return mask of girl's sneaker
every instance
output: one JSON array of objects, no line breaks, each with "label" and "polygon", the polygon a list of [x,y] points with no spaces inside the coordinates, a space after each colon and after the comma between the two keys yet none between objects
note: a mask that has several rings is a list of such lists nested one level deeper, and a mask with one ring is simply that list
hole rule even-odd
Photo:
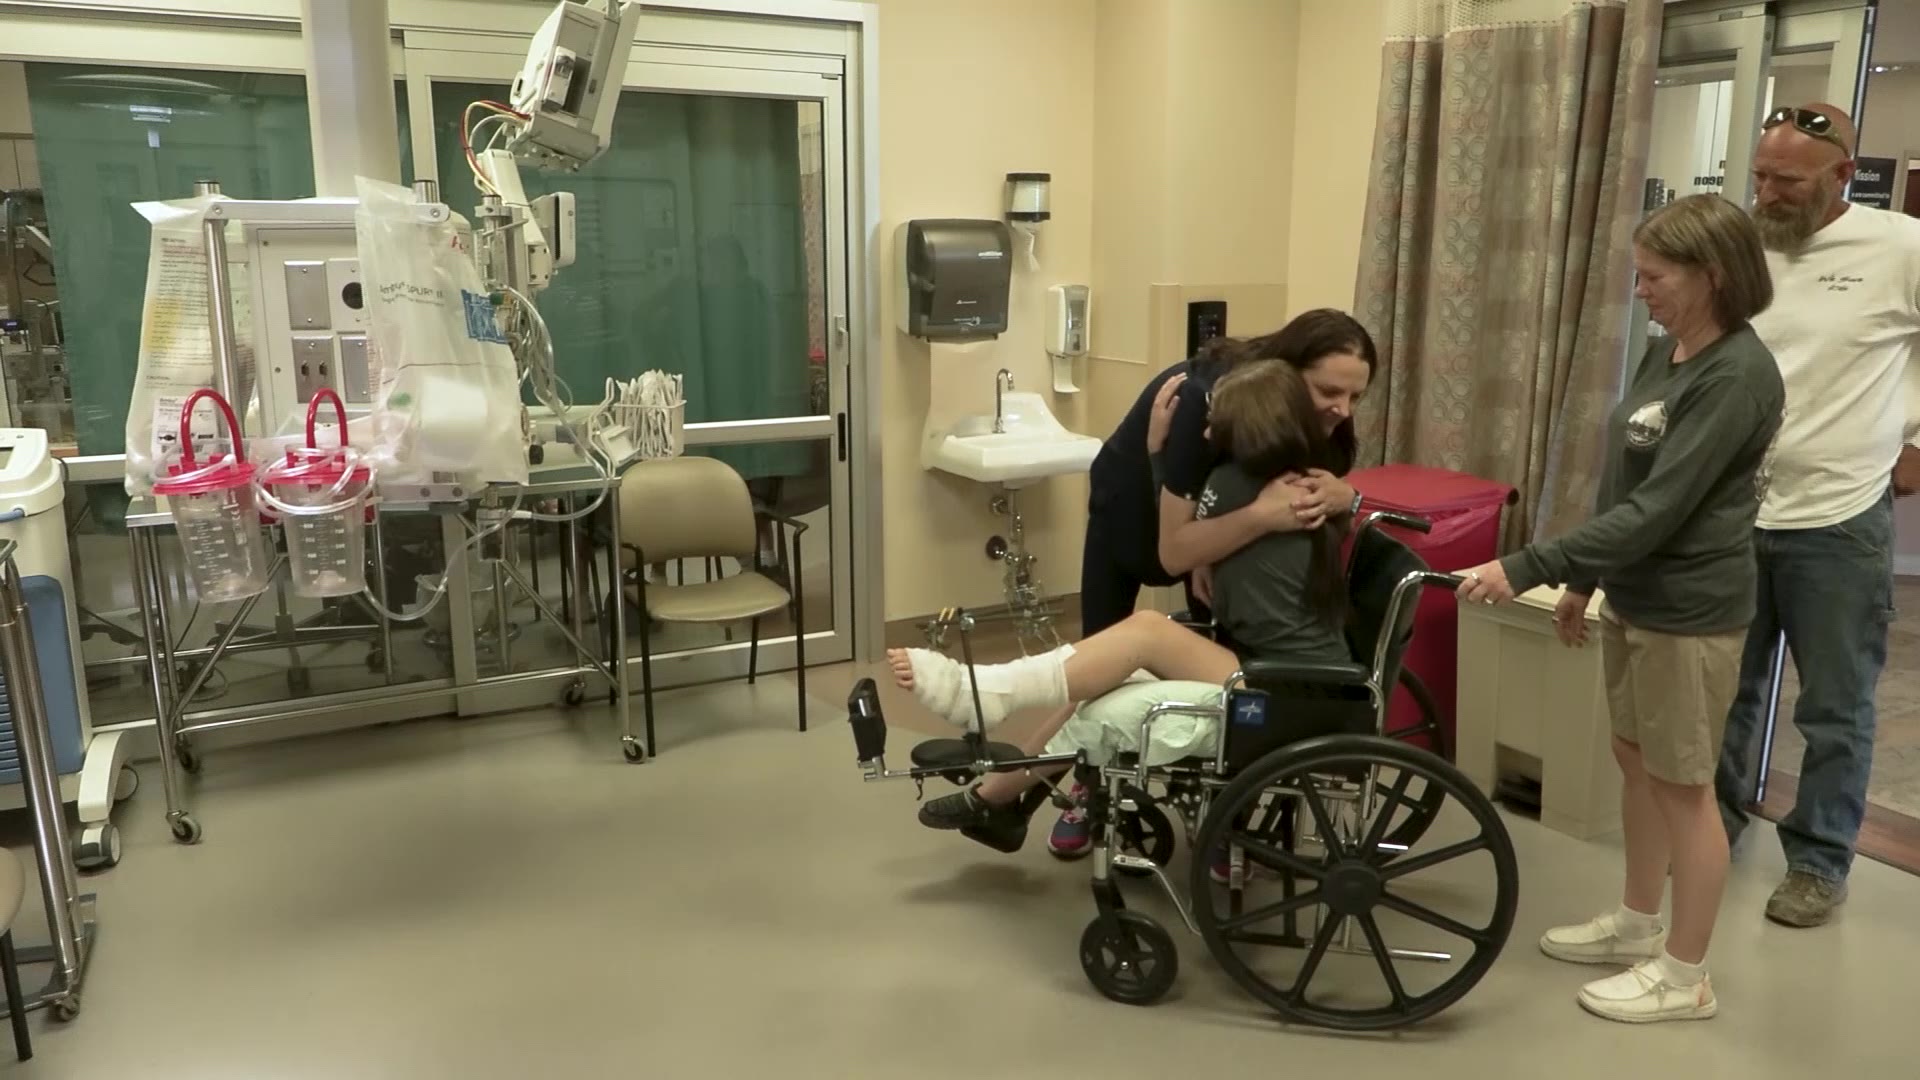
[{"label": "girl's sneaker", "polygon": [[1087,792],[1083,784],[1075,783],[1068,793],[1075,807],[1064,812],[1054,826],[1048,840],[1048,850],[1060,859],[1076,859],[1088,854],[1091,849],[1091,828],[1083,809]]}]

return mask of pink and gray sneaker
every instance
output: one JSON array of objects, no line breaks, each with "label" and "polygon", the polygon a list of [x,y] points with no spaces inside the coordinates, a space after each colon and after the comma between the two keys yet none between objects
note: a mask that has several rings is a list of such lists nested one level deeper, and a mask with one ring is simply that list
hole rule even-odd
[{"label": "pink and gray sneaker", "polygon": [[1053,827],[1047,845],[1050,852],[1058,858],[1065,860],[1077,859],[1091,853],[1091,826],[1084,809],[1087,791],[1084,785],[1076,783],[1069,789],[1069,796],[1075,807],[1064,812]]}]

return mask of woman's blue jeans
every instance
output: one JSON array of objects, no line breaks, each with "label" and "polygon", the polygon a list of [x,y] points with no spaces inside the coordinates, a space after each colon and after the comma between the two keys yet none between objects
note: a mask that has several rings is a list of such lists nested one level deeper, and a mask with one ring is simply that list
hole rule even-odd
[{"label": "woman's blue jeans", "polygon": [[1837,884],[1847,878],[1864,815],[1875,733],[1875,690],[1886,660],[1888,627],[1893,615],[1893,507],[1891,491],[1874,506],[1847,521],[1819,529],[1754,531],[1759,574],[1758,604],[1743,656],[1738,694],[1729,715],[1716,788],[1729,839],[1736,840],[1749,821],[1745,810],[1754,790],[1754,771],[1770,688],[1774,647],[1782,631],[1799,677],[1800,691],[1792,719],[1806,742],[1795,805],[1777,829],[1789,867]]}]

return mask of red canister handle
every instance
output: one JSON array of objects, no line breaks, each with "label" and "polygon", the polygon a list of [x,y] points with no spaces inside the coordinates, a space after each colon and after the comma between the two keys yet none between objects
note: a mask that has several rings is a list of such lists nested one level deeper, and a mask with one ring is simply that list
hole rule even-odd
[{"label": "red canister handle", "polygon": [[221,394],[211,388],[200,388],[190,395],[181,410],[180,431],[184,468],[190,472],[195,466],[191,428],[191,418],[198,403],[205,398],[211,398],[216,404],[225,421],[230,438],[233,443],[233,456],[237,459],[239,455],[239,426],[231,406]]},{"label": "red canister handle", "polygon": [[332,402],[340,429],[340,441],[343,448],[347,445],[347,418],[341,398],[330,388],[324,387],[315,392],[310,400],[306,426],[307,444],[310,449],[317,449],[316,427],[318,412],[324,397]]}]

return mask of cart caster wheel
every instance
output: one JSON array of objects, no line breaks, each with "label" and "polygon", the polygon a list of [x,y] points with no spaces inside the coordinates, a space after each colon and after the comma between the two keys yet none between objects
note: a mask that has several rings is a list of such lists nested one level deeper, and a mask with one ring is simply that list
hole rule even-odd
[{"label": "cart caster wheel", "polygon": [[113,798],[115,802],[123,801],[129,798],[138,790],[140,777],[136,769],[131,766],[122,766],[117,780]]},{"label": "cart caster wheel", "polygon": [[175,840],[184,844],[197,844],[202,836],[202,830],[197,820],[189,814],[183,813],[179,817],[171,820],[169,824]]},{"label": "cart caster wheel", "polygon": [[86,826],[75,844],[74,859],[76,868],[84,872],[96,872],[110,869],[119,863],[122,852],[121,837],[116,826],[109,822]]},{"label": "cart caster wheel", "polygon": [[54,1003],[51,1010],[54,1016],[58,1021],[65,1022],[75,1019],[80,1011],[80,999],[76,996],[71,995]]},{"label": "cart caster wheel", "polygon": [[570,707],[577,707],[583,704],[586,699],[586,689],[583,683],[576,682],[569,685],[564,694],[564,704]]},{"label": "cart caster wheel", "polygon": [[1178,975],[1178,957],[1174,942],[1166,930],[1152,918],[1130,909],[1113,912],[1111,924],[1104,915],[1089,922],[1079,943],[1082,969],[1093,986],[1105,997],[1118,1003],[1144,1006],[1156,1003],[1171,989]]},{"label": "cart caster wheel", "polygon": [[188,746],[183,744],[178,747],[176,754],[180,766],[186,773],[198,775],[202,767],[202,763],[197,753]]},{"label": "cart caster wheel", "polygon": [[626,760],[630,763],[643,763],[646,759],[645,751],[638,742],[624,742],[623,747],[623,753]]}]

